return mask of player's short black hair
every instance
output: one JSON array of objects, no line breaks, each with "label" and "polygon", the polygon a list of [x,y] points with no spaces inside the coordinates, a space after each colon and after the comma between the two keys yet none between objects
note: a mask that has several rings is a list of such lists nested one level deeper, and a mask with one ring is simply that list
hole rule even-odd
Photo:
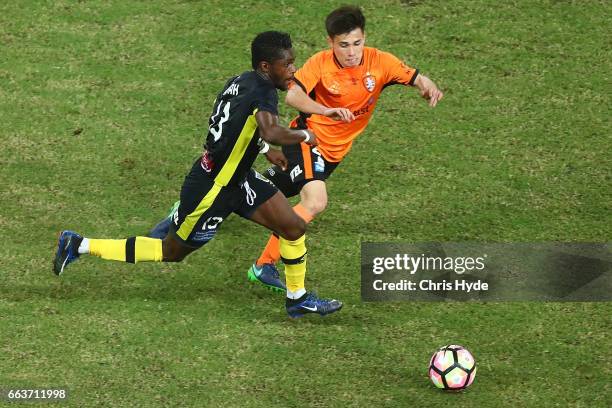
[{"label": "player's short black hair", "polygon": [[359,27],[364,32],[366,20],[360,8],[356,6],[342,6],[332,11],[327,17],[325,23],[327,32],[330,38],[332,38],[337,35],[348,33]]},{"label": "player's short black hair", "polygon": [[292,42],[289,34],[277,31],[267,31],[258,34],[252,42],[251,46],[252,68],[256,70],[260,62],[265,61],[270,63],[274,60],[282,58],[282,50],[288,50],[292,48]]}]

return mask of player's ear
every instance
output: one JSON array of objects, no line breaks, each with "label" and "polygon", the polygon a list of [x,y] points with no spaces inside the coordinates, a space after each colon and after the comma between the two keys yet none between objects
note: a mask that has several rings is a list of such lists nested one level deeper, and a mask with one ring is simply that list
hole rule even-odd
[{"label": "player's ear", "polygon": [[327,42],[330,48],[333,48],[333,40],[329,35],[327,38]]},{"label": "player's ear", "polygon": [[269,62],[265,61],[261,61],[259,64],[259,70],[265,73],[269,73],[271,68],[271,64]]}]

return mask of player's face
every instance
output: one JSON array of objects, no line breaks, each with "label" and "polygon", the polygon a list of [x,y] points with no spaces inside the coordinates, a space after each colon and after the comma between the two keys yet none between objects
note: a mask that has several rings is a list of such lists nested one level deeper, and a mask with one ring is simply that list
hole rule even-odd
[{"label": "player's face", "polygon": [[348,33],[337,35],[332,38],[328,38],[328,42],[333,51],[336,58],[343,67],[353,67],[359,65],[362,59],[365,40],[365,35],[361,28],[357,28]]},{"label": "player's face", "polygon": [[293,78],[296,71],[294,54],[293,49],[283,50],[282,57],[273,61],[269,66],[269,70],[268,72],[269,76],[276,88],[281,90],[286,91]]}]

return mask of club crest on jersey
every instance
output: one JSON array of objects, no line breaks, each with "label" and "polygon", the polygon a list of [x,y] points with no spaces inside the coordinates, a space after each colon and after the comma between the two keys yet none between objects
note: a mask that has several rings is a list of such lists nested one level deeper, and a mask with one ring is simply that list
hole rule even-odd
[{"label": "club crest on jersey", "polygon": [[212,171],[214,167],[214,163],[207,151],[204,151],[202,155],[201,161],[201,165],[202,169],[208,173]]},{"label": "club crest on jersey", "polygon": [[369,92],[373,92],[375,88],[376,84],[376,79],[373,75],[367,74],[363,79],[363,83],[365,87]]}]

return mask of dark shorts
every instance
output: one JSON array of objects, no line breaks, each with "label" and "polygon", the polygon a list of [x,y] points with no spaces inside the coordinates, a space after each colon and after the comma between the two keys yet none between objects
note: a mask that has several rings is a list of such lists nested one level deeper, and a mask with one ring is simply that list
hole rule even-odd
[{"label": "dark shorts", "polygon": [[278,190],[271,182],[251,168],[246,178],[238,185],[222,187],[214,181],[202,167],[199,158],[194,164],[190,172],[185,178],[181,191],[179,209],[173,216],[170,231],[178,240],[191,247],[201,247],[213,238],[222,223],[231,213],[235,213],[245,218],[249,219],[257,208],[273,196]]},{"label": "dark shorts", "polygon": [[300,144],[282,146],[282,150],[288,161],[288,164],[286,172],[276,165],[267,169],[264,173],[286,197],[292,197],[298,194],[306,183],[315,180],[326,180],[333,172],[340,163],[327,162],[315,147],[302,143]]}]

